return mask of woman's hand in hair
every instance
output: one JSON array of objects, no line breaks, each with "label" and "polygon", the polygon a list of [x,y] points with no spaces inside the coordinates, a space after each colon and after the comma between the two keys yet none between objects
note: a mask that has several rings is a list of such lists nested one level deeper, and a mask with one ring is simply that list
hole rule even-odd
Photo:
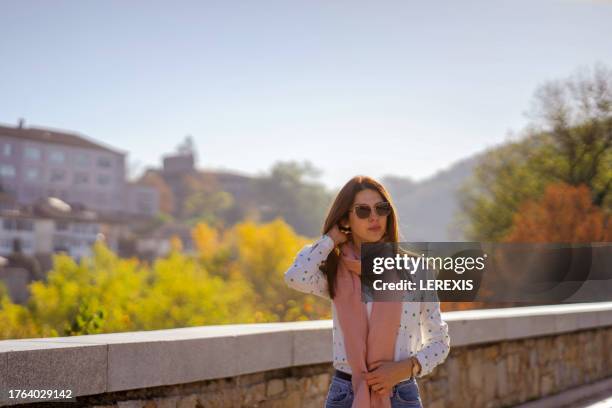
[{"label": "woman's hand in hair", "polygon": [[326,233],[334,242],[335,246],[338,246],[347,241],[347,234],[343,232],[339,229],[338,225],[334,225],[330,231]]}]

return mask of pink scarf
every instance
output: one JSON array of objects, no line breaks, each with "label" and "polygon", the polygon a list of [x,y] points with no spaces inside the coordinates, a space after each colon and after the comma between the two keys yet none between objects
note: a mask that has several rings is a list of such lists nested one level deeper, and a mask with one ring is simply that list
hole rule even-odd
[{"label": "pink scarf", "polygon": [[402,302],[373,302],[370,320],[368,320],[366,305],[361,298],[361,262],[357,256],[351,242],[346,242],[340,248],[341,253],[338,265],[336,294],[333,301],[335,305],[343,335],[348,362],[352,371],[352,386],[354,393],[352,408],[391,408],[390,400],[391,394],[384,396],[370,389],[364,376],[371,364],[377,361],[394,361],[396,339],[401,320]]}]

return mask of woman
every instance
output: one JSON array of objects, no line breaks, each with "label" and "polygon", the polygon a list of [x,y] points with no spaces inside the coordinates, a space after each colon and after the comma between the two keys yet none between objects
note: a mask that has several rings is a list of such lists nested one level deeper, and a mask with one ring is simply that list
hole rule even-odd
[{"label": "woman", "polygon": [[355,176],[340,190],[330,209],[323,228],[323,236],[311,245],[305,246],[298,254],[293,264],[285,273],[285,281],[291,288],[332,300],[333,332],[333,363],[335,370],[326,400],[326,407],[422,407],[416,378],[429,374],[433,368],[444,361],[450,349],[447,323],[441,319],[439,302],[361,302],[360,249],[362,243],[381,242],[398,242],[398,226],[397,215],[389,195],[382,185],[370,177]]}]

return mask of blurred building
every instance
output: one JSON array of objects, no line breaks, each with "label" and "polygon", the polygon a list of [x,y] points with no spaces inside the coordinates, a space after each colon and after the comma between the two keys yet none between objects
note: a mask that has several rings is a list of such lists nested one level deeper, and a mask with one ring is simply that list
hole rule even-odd
[{"label": "blurred building", "polygon": [[135,214],[145,216],[155,216],[159,211],[160,199],[159,194],[156,189],[140,182],[130,182],[126,184],[125,205],[124,212],[131,214]]},{"label": "blurred building", "polygon": [[21,120],[16,127],[0,126],[0,190],[14,197],[18,204],[31,204],[42,198],[56,197],[70,204],[80,204],[102,213],[129,213],[147,215],[155,215],[158,211],[157,191],[147,186],[127,183],[125,176],[125,159],[126,153],[91,140],[82,135],[68,132],[41,128],[27,128]]},{"label": "blurred building", "polygon": [[0,256],[8,256],[12,252],[14,239],[20,239],[22,253],[31,256],[48,256],[58,252],[63,252],[76,259],[90,255],[92,246],[97,239],[104,238],[108,247],[116,251],[120,237],[126,233],[126,226],[123,221],[101,216],[92,210],[88,210],[83,207],[73,207],[54,197],[41,199],[32,205],[25,205],[10,209],[0,209]]},{"label": "blurred building", "polygon": [[195,166],[196,162],[195,160],[195,156],[193,152],[180,152],[175,154],[165,155],[163,158],[163,172],[167,174],[180,173],[190,173],[196,171]]},{"label": "blurred building", "polygon": [[[183,148],[179,152],[163,156],[161,168],[152,168],[147,171],[160,177],[171,192],[175,203],[172,215],[179,218],[182,216],[182,204],[186,202],[189,196],[201,188],[208,192],[223,191],[231,194],[239,212],[246,212],[249,207],[254,207],[257,200],[253,177],[229,171],[209,170],[201,170],[197,168],[197,161],[194,152]],[[243,216],[237,215],[236,220]]]},{"label": "blurred building", "polygon": [[195,244],[193,240],[191,227],[184,225],[172,223],[168,223],[160,226],[147,235],[142,235],[136,239],[136,248],[140,258],[152,261],[157,258],[166,256],[171,251],[173,239],[179,239],[181,243],[183,253],[190,254],[195,253]]},{"label": "blurred building", "polygon": [[175,154],[165,155],[162,159],[162,166],[161,171],[155,170],[163,179],[166,184],[170,188],[176,204],[174,215],[180,215],[182,206],[193,189],[189,184],[185,182],[188,178],[199,177],[198,172],[195,167],[196,163],[194,154],[190,152],[180,152]]},{"label": "blurred building", "polygon": [[21,304],[26,304],[29,297],[29,291],[28,286],[30,282],[28,271],[22,268],[8,267],[10,266],[4,265],[9,262],[4,258],[0,257],[0,282],[6,287],[9,296],[14,303]]}]

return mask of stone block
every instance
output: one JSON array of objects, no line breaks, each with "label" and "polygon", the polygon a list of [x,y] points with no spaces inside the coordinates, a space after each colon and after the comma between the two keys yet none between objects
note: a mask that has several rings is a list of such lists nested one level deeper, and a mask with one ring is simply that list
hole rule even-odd
[{"label": "stone block", "polygon": [[289,331],[277,331],[273,332],[239,335],[235,339],[236,348],[234,350],[237,361],[236,374],[244,374],[264,371],[287,367],[291,366],[293,361],[293,332]]},{"label": "stone block", "polygon": [[[106,391],[107,380],[106,373],[107,361],[107,346],[83,343],[68,343],[56,342],[50,339],[33,339],[28,341],[18,340],[0,342],[0,368],[2,372],[2,390],[16,389],[27,390],[71,390],[73,397],[85,395],[102,393]],[[21,400],[8,400],[8,396],[3,393],[0,397],[6,400],[1,403],[12,404],[37,401],[35,399]]]},{"label": "stone block", "polygon": [[331,330],[325,329],[312,329],[294,332],[293,347],[294,352],[293,359],[293,365],[297,366],[302,365],[324,363],[331,362],[333,357],[332,352],[332,344],[333,342]]},{"label": "stone block", "polygon": [[285,390],[285,383],[283,379],[273,379],[269,381],[268,380],[266,387],[266,396],[269,397],[275,396],[284,392]]},{"label": "stone block", "polygon": [[198,398],[196,394],[192,394],[187,396],[186,396],[179,399],[176,405],[176,408],[197,408],[198,404]]},{"label": "stone block", "polygon": [[313,380],[314,385],[317,391],[326,393],[328,391],[331,381],[331,376],[328,372],[323,374],[317,375]]},{"label": "stone block", "polygon": [[262,401],[266,399],[266,383],[262,383],[250,387],[245,390],[243,396],[243,404],[246,406],[251,406]]},{"label": "stone block", "polygon": [[147,403],[147,401],[143,400],[129,400],[125,401],[118,401],[117,404],[118,408],[143,408]]},{"label": "stone block", "polygon": [[159,386],[169,384],[186,383],[208,379],[228,377],[237,374],[236,337],[211,337],[213,338],[179,340],[175,341],[163,341],[114,343],[108,346],[109,381],[108,390],[112,391]]}]

